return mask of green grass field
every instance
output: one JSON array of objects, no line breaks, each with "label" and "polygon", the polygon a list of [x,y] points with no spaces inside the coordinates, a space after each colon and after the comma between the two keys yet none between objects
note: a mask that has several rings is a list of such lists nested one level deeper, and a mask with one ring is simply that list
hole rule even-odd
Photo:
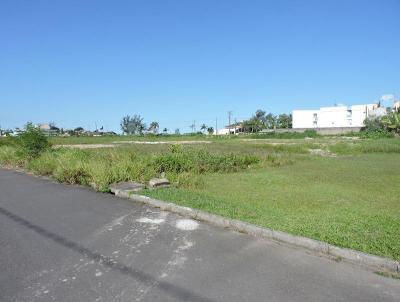
[{"label": "green grass field", "polygon": [[261,168],[229,175],[216,174],[203,176],[204,186],[200,189],[190,189],[176,188],[153,191],[145,190],[145,195],[218,214],[231,218],[242,220],[262,226],[328,242],[335,245],[350,248],[400,260],[400,154],[368,154],[338,158],[316,158],[300,161],[278,168]]},{"label": "green grass field", "polygon": [[[168,137],[156,138],[152,137],[150,141],[206,140],[211,143],[190,145],[150,144],[116,144],[115,148],[78,149],[68,148],[51,149],[32,161],[21,158],[14,146],[0,146],[0,163],[4,166],[21,166],[38,174],[49,175],[62,182],[90,185],[101,191],[106,191],[109,184],[116,181],[134,180],[143,182],[164,172],[175,185],[171,188],[151,191],[144,189],[143,194],[266,227],[324,241],[336,245],[400,260],[400,138],[372,140],[349,139],[338,137],[317,137],[313,139],[266,139],[228,138],[180,137]],[[110,143],[120,140],[135,140],[134,137],[85,138],[52,138],[52,143],[57,145]],[[141,136],[140,141],[147,140]]]}]

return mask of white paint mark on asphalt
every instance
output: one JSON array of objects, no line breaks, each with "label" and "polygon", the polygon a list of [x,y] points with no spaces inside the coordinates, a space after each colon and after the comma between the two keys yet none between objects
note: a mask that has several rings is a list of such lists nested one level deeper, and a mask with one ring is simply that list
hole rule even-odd
[{"label": "white paint mark on asphalt", "polygon": [[199,225],[196,221],[189,219],[181,219],[176,222],[176,228],[187,231],[192,231],[197,229]]},{"label": "white paint mark on asphalt", "polygon": [[168,266],[173,266],[171,267],[176,266],[183,267],[183,266],[187,259],[187,257],[183,255],[180,254],[178,255],[174,258],[168,262]]},{"label": "white paint mark on asphalt", "polygon": [[104,274],[102,272],[98,271],[96,271],[95,276],[98,277],[102,276]]},{"label": "white paint mark on asphalt", "polygon": [[132,212],[129,213],[115,219],[98,230],[97,235],[101,234],[107,231],[111,231],[117,226],[122,226],[124,221],[126,217],[132,214]]},{"label": "white paint mark on asphalt", "polygon": [[137,222],[143,223],[156,224],[160,224],[164,222],[166,220],[161,218],[159,219],[153,219],[145,217],[141,217],[143,218],[137,219]]},{"label": "white paint mark on asphalt", "polygon": [[184,244],[178,247],[178,250],[187,250],[191,248],[192,246],[193,248],[194,243],[185,239],[184,240]]}]

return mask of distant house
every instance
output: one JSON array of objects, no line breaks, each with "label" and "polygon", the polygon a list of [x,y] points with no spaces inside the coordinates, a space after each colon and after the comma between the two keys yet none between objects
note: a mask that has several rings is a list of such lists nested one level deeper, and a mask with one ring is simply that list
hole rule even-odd
[{"label": "distant house", "polygon": [[43,123],[45,124],[40,124],[36,125],[36,127],[46,134],[49,135],[55,135],[59,134],[60,130],[59,128],[52,124],[51,124]]},{"label": "distant house", "polygon": [[220,129],[217,130],[217,134],[214,130],[214,135],[218,134],[219,135],[237,134],[238,134],[243,132],[243,124],[242,122],[238,122],[238,123],[225,126],[224,128]]},{"label": "distant house", "polygon": [[316,110],[294,110],[292,114],[293,118],[293,129],[305,128],[307,129],[314,128],[336,128],[341,127],[345,128],[350,127],[363,127],[365,118],[372,116],[380,116],[385,114],[385,109],[378,106],[378,104],[367,104],[363,105],[355,105],[348,107],[344,105],[340,105],[332,107],[322,107]]},{"label": "distant house", "polygon": [[40,130],[45,131],[49,131],[51,130],[51,126],[48,124],[40,124],[37,126]]}]

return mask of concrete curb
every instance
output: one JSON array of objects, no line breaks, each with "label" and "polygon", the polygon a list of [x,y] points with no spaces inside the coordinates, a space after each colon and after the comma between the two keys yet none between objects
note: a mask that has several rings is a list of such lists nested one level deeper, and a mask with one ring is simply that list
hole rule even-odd
[{"label": "concrete curb", "polygon": [[260,238],[264,238],[300,247],[319,253],[339,258],[339,259],[370,268],[376,270],[383,270],[393,272],[400,272],[400,262],[385,258],[368,254],[354,250],[337,247],[327,243],[304,237],[292,235],[284,232],[277,231],[236,220],[223,217],[187,207],[183,207],[175,204],[158,200],[145,196],[131,193],[130,191],[118,190],[115,195],[122,198],[126,198],[168,211],[176,213],[186,217],[206,222],[219,227],[232,229],[236,231],[244,233]]}]

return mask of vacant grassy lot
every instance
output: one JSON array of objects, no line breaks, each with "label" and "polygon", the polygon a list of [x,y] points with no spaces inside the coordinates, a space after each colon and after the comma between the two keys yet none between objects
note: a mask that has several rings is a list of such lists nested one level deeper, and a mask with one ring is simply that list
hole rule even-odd
[{"label": "vacant grassy lot", "polygon": [[[209,144],[181,146],[175,145],[144,145],[126,144],[112,148],[82,150],[63,148],[47,151],[38,158],[28,161],[20,157],[13,146],[0,146],[0,164],[11,166],[22,166],[37,173],[50,175],[62,182],[91,185],[104,192],[110,182],[128,180],[145,181],[164,172],[177,185],[172,188],[154,191],[144,190],[143,194],[263,226],[328,242],[334,244],[400,260],[400,139],[360,140],[326,137],[311,139],[275,140],[211,139]],[[87,142],[99,143],[97,138]]]},{"label": "vacant grassy lot", "polygon": [[393,258],[400,259],[400,154],[368,154],[341,158],[326,158],[322,157],[299,161],[291,165],[277,168],[261,168],[249,171],[226,175],[215,174],[203,176],[204,187],[196,190],[180,188],[145,192],[146,195],[165,200],[173,201],[181,205],[192,207],[271,228],[328,242],[337,245]]}]

